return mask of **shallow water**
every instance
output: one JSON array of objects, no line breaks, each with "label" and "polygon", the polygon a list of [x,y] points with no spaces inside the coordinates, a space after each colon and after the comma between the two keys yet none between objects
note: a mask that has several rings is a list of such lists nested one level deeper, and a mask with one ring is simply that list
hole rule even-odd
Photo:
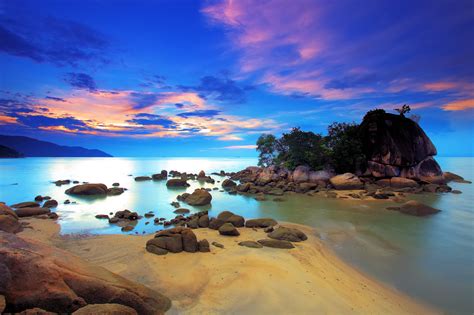
[{"label": "shallow water", "polygon": [[[434,216],[425,218],[412,217],[383,209],[391,203],[383,201],[352,201],[295,195],[286,197],[284,202],[265,201],[259,202],[248,196],[233,195],[213,190],[212,207],[193,207],[181,205],[195,211],[207,209],[212,216],[223,210],[231,210],[247,218],[267,216],[280,220],[310,225],[318,228],[321,237],[341,257],[363,271],[408,294],[438,307],[450,314],[472,314],[474,310],[473,298],[474,294],[474,185],[452,183],[451,187],[463,191],[462,195],[448,194],[435,194],[419,195],[415,198],[444,211]],[[195,187],[220,187],[220,185],[201,184],[196,181],[187,189],[167,189],[164,181],[135,182],[132,176],[149,175],[165,169],[197,173],[201,169],[208,173],[222,170],[237,171],[257,162],[253,159],[190,158],[26,158],[26,159],[0,159],[0,200],[9,204],[31,200],[37,195],[50,195],[61,203],[56,210],[60,215],[61,233],[121,233],[120,228],[94,218],[95,214],[112,212],[129,208],[142,214],[151,210],[159,217],[172,218],[174,208],[169,205],[181,192],[192,192]],[[69,185],[58,187],[50,182],[59,179],[106,183],[110,187],[114,181],[129,189],[123,195],[99,198],[74,197],[63,194]],[[443,169],[455,172],[470,180],[474,179],[473,158],[438,158]],[[155,226],[152,219],[142,219],[130,234],[155,232],[161,226]],[[61,204],[66,198],[78,203],[68,205]],[[213,176],[217,180],[223,180],[218,176]]]}]

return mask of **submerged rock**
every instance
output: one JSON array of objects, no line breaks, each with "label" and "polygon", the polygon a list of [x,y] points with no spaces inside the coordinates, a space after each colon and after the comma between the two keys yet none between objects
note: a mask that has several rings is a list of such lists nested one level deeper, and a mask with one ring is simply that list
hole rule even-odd
[{"label": "submerged rock", "polygon": [[398,211],[405,214],[416,216],[425,216],[435,214],[441,211],[441,210],[434,208],[414,200],[411,200],[407,202],[398,207],[390,207],[386,208],[389,210],[393,210]]},{"label": "submerged rock", "polygon": [[149,176],[138,176],[133,179],[136,181],[148,181],[153,179]]},{"label": "submerged rock", "polygon": [[189,187],[190,185],[188,184],[186,179],[182,179],[174,178],[173,179],[169,179],[166,184],[167,187]]}]

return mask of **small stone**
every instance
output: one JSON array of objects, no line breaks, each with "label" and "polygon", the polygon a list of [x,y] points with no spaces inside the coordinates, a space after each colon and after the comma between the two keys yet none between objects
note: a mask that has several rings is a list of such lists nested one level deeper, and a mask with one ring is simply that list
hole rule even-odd
[{"label": "small stone", "polygon": [[212,245],[216,247],[221,248],[223,249],[224,247],[225,246],[219,243],[214,241],[213,243],[212,241]]},{"label": "small stone", "polygon": [[260,248],[264,247],[259,243],[254,241],[241,241],[243,242],[239,242],[238,245],[251,248]]}]

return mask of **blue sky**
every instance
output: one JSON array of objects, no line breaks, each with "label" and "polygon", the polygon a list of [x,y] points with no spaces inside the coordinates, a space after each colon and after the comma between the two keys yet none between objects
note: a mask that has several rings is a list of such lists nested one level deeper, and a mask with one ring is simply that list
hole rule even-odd
[{"label": "blue sky", "polygon": [[254,142],[261,133],[281,134],[293,127],[324,133],[328,124],[334,121],[359,122],[367,110],[384,107],[388,112],[405,103],[412,107],[412,113],[421,117],[420,124],[431,138],[442,156],[473,156],[474,87],[474,5],[472,1],[336,1],[192,1],[12,1],[0,0],[0,129],[2,134],[26,135],[67,145],[77,145],[101,149],[117,156],[255,156]]}]

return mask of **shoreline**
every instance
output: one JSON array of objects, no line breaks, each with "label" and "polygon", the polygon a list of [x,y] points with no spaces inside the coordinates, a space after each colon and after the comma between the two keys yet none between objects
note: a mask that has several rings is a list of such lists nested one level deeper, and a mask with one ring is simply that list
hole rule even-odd
[{"label": "shoreline", "polygon": [[410,314],[418,313],[429,314],[436,314],[441,312],[370,277],[341,259],[329,248],[320,241],[314,228],[297,224],[282,222],[284,226],[295,227],[305,232],[308,236],[308,240],[294,244],[296,248],[289,250],[266,248],[258,249],[248,248],[237,245],[239,241],[265,238],[265,233],[260,229],[241,228],[239,237],[220,236],[215,230],[201,229],[194,230],[199,239],[206,238],[211,242],[216,241],[224,245],[224,250],[211,246],[211,253],[183,253],[158,256],[146,252],[145,244],[151,235],[126,235],[122,234],[102,235],[60,235],[60,225],[55,221],[29,218],[21,220],[30,223],[30,227],[19,233],[20,237],[29,238],[64,249],[94,264],[101,266],[130,280],[141,283],[166,295],[174,302],[168,314],[207,313],[256,313],[260,314],[277,313],[287,309],[291,303],[293,313],[311,313]]}]

